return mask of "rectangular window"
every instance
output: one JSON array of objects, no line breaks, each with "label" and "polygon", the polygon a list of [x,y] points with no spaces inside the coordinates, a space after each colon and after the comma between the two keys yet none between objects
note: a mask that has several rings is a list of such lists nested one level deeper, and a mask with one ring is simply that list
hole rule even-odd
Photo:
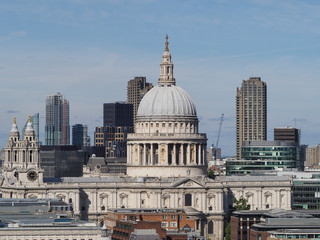
[{"label": "rectangular window", "polygon": [[176,219],[176,215],[171,215],[171,219]]},{"label": "rectangular window", "polygon": [[163,215],[163,219],[166,220],[167,219],[167,215]]},{"label": "rectangular window", "polygon": [[161,225],[161,227],[166,228],[168,227],[168,222],[162,222]]},{"label": "rectangular window", "polygon": [[175,228],[177,227],[177,222],[171,222],[170,225],[170,227]]},{"label": "rectangular window", "polygon": [[185,194],[185,206],[192,206],[192,195],[188,193],[189,194]]}]

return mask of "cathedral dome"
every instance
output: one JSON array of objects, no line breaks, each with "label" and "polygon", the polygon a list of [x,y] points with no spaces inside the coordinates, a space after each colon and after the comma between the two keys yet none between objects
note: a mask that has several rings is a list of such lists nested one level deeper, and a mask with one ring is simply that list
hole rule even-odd
[{"label": "cathedral dome", "polygon": [[171,54],[168,47],[168,38],[166,35],[166,45],[165,50],[162,56],[162,61],[160,64],[160,77],[158,81],[158,85],[151,89],[143,98],[140,103],[137,114],[137,119],[146,117],[148,118],[185,117],[189,117],[196,118],[196,109],[194,104],[190,96],[181,88],[175,85],[175,80],[173,76],[173,63],[171,60]]},{"label": "cathedral dome", "polygon": [[196,109],[194,104],[190,96],[181,88],[177,86],[173,85],[158,85],[151,89],[144,97],[140,103],[138,110],[137,117],[190,117],[196,117]]}]

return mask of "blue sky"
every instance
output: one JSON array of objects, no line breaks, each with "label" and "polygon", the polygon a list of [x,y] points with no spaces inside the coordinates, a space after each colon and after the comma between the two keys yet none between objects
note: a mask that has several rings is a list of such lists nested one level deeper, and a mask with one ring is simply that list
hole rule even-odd
[{"label": "blue sky", "polygon": [[61,0],[53,1],[27,0],[3,0],[0,4],[0,77],[1,84],[0,95],[0,147],[3,147],[8,137],[13,117],[16,116],[20,131],[29,115],[40,112],[40,140],[44,142],[45,106],[45,97],[60,92],[70,101],[70,124],[82,123],[88,125],[90,137],[93,138],[94,127],[102,125],[102,103],[126,100],[126,82],[136,76],[146,76],[148,81],[156,84],[159,74],[159,65],[164,48],[165,34],[169,34],[169,47],[175,67],[175,76],[177,83],[189,93],[196,105],[199,119],[201,132],[207,133],[209,146],[216,141],[221,113],[225,115],[219,144],[223,155],[231,155],[235,153],[235,102],[236,88],[241,86],[242,80],[257,76],[267,83],[268,91],[268,139],[273,140],[273,127],[293,126],[301,129],[301,139],[304,144],[314,145],[319,143],[320,129],[319,97],[320,81],[320,1],[272,0],[215,0],[186,0],[180,1],[154,0]]}]

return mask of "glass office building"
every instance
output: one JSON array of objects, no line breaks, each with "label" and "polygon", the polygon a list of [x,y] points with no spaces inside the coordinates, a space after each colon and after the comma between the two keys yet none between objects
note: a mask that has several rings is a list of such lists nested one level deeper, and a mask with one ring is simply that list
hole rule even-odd
[{"label": "glass office building", "polygon": [[298,144],[294,142],[278,141],[244,141],[241,151],[242,155],[242,160],[234,160],[226,162],[227,175],[238,174],[248,174],[254,171],[259,170],[274,170],[278,168],[295,168],[300,160],[300,152]]}]

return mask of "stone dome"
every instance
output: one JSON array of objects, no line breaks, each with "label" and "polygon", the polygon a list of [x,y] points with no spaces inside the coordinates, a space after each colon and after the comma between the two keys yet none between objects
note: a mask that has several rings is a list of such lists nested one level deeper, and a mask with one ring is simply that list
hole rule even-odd
[{"label": "stone dome", "polygon": [[196,119],[196,109],[194,104],[190,96],[181,88],[175,85],[175,79],[173,75],[173,63],[171,60],[171,54],[168,47],[168,36],[166,36],[166,45],[165,50],[162,56],[162,61],[160,64],[160,77],[158,81],[158,85],[153,88],[144,96],[139,105],[137,116],[137,120],[140,118],[167,118],[165,117],[174,118],[191,118]]},{"label": "stone dome", "polygon": [[154,118],[163,117],[196,117],[196,108],[191,98],[186,91],[179,87],[174,85],[158,85],[151,89],[143,98],[140,103],[138,110],[137,117],[156,117]]}]

